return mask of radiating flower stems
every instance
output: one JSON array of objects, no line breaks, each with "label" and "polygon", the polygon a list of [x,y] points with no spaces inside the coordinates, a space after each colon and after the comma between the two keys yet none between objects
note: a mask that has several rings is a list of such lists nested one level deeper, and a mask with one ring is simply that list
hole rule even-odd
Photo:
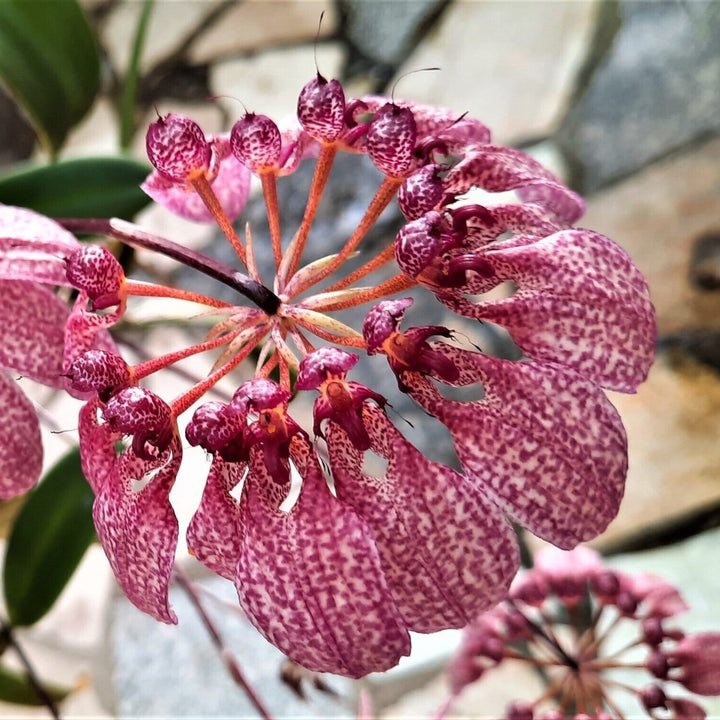
[{"label": "radiating flower stems", "polygon": [[243,265],[247,266],[246,255],[245,249],[240,239],[234,229],[214,191],[210,183],[204,174],[199,174],[188,179],[189,183],[201,198],[203,202],[214,218],[220,228],[230,242]]},{"label": "radiating flower stems", "polygon": [[126,280],[124,286],[126,291],[131,295],[141,297],[161,297],[178,299],[205,305],[217,308],[224,308],[231,307],[231,304],[205,295],[168,286],[148,283],[136,281]]},{"label": "radiating flower stems", "polygon": [[23,666],[27,675],[28,680],[38,698],[47,708],[54,719],[60,720],[60,714],[56,703],[50,696],[39,679],[32,664],[21,645],[17,641],[11,627],[0,619],[0,637],[3,643],[12,647]]},{"label": "radiating flower stems", "polygon": [[236,659],[225,643],[216,625],[207,612],[196,588],[185,572],[176,564],[174,570],[175,580],[184,589],[202,621],[231,676],[237,685],[241,687],[260,716],[266,720],[273,720],[272,716],[259,697],[243,673]]},{"label": "radiating flower stems", "polygon": [[280,306],[281,301],[274,293],[257,281],[221,262],[169,240],[142,230],[131,223],[115,218],[109,220],[72,218],[59,220],[62,226],[71,231],[85,233],[99,233],[109,235],[133,247],[148,249],[158,252],[196,269],[236,290],[254,303],[267,314],[271,316],[275,314]]},{"label": "radiating flower stems", "polygon": [[315,275],[310,277],[295,290],[293,297],[299,295],[310,287],[326,278],[342,266],[342,265],[355,250],[392,199],[402,183],[402,179],[393,177],[385,177],[368,207],[364,215],[352,235],[335,258]]},{"label": "radiating flower stems", "polygon": [[282,284],[296,272],[305,247],[311,226],[313,221],[335,157],[337,153],[337,146],[333,143],[324,143],[316,164],[311,187],[303,218],[299,229],[292,243],[291,254],[287,268],[287,273],[281,280]]},{"label": "radiating flower stems", "polygon": [[266,207],[272,246],[276,270],[279,269],[282,259],[281,233],[279,219],[279,211],[276,180],[276,174],[274,170],[259,172]]}]

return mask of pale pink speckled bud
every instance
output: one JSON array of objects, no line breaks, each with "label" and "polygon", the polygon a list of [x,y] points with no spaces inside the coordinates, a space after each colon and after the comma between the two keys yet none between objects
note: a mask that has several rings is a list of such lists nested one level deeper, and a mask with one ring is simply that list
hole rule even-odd
[{"label": "pale pink speckled bud", "polygon": [[367,146],[368,154],[373,162],[385,175],[398,178],[405,177],[413,167],[416,161],[414,154],[417,135],[416,123],[412,112],[409,108],[397,106],[393,103],[388,103],[378,110],[367,131]]},{"label": "pale pink speckled bud", "polygon": [[281,151],[282,140],[279,128],[272,119],[265,115],[257,115],[253,113],[248,113],[233,125],[230,137],[230,143],[234,156],[252,171],[257,172],[264,168],[271,168],[277,166]]},{"label": "pale pink speckled bud", "polygon": [[305,85],[301,91],[298,99],[297,110],[298,119],[305,130],[314,139],[325,142],[333,142],[340,136],[344,128],[345,108],[345,98],[343,89],[339,81],[334,79],[329,81],[319,74]]},{"label": "pale pink speckled bud", "polygon": [[146,137],[146,150],[151,163],[161,175],[174,182],[184,183],[192,172],[209,170],[211,160],[211,147],[199,125],[188,117],[171,113],[159,119],[150,125]]},{"label": "pale pink speckled bud", "polygon": [[66,260],[68,281],[73,287],[85,291],[94,304],[95,309],[103,309],[121,302],[125,277],[122,267],[115,257],[105,247],[94,245],[87,245],[76,251]]}]

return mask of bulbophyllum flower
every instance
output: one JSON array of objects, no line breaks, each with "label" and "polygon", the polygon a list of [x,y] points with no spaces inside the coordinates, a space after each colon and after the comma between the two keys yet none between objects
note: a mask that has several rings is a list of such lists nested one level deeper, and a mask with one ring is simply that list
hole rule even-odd
[{"label": "bulbophyllum flower", "polygon": [[[227,146],[206,137],[191,119],[171,114],[152,124],[146,141],[156,171],[148,182],[173,191],[155,197],[177,211],[200,202],[236,249],[238,270],[116,219],[91,226],[133,246],[160,251],[234,288],[242,298],[234,305],[195,292],[131,280],[108,251],[89,245],[70,259],[67,274],[80,292],[69,323],[66,372],[76,391],[94,393],[80,416],[80,442],[84,468],[97,495],[94,511],[98,534],[123,589],[136,606],[165,622],[176,621],[166,599],[179,527],[168,498],[183,452],[177,420],[256,349],[254,376],[240,385],[230,402],[211,401],[197,406],[186,430],[187,441],[213,456],[200,506],[189,525],[188,546],[201,563],[235,583],[243,610],[262,634],[305,668],[357,676],[391,667],[410,649],[408,634],[462,626],[505,596],[518,566],[518,548],[508,518],[565,549],[599,534],[615,516],[623,491],[627,460],[625,430],[601,388],[633,391],[646,375],[654,355],[655,321],[645,282],[627,255],[607,238],[572,226],[582,212],[582,200],[525,153],[493,145],[484,124],[446,110],[376,97],[347,99],[339,82],[318,75],[299,93],[297,130],[284,132],[266,115],[248,113],[233,127]],[[218,319],[205,341],[132,366],[113,352],[89,348],[89,338],[118,321],[132,296],[160,296],[204,304]],[[367,155],[384,177],[349,240],[314,262],[303,261],[316,211],[337,152]],[[384,354],[400,389],[447,427],[460,462],[456,469],[429,459],[405,437],[386,410],[393,401],[353,377],[355,363],[384,365]],[[455,314],[505,326],[527,357],[515,363],[486,355],[448,326],[400,327],[413,302],[397,295],[414,287]],[[258,175],[264,193],[274,268],[272,283],[260,276],[249,227],[242,239],[234,229],[227,199],[237,192],[244,203],[246,186],[217,169],[218,163]],[[161,398],[143,387],[143,379],[192,354],[222,349],[209,376],[176,398]],[[301,226],[282,227],[275,185],[307,155],[318,157]],[[393,242],[371,257],[363,244],[366,234],[396,195],[408,222]],[[304,392],[314,396],[314,423],[305,429],[294,417],[294,400]],[[505,194],[502,203],[470,204],[462,196],[474,187]],[[505,300],[486,300],[485,293],[510,280],[518,290]],[[366,305],[364,324],[353,326],[334,313]],[[483,399],[461,399],[447,389],[481,384]],[[390,269],[389,279],[362,285],[376,271]],[[360,251],[361,265],[345,266]],[[88,229],[78,220],[67,227]]]},{"label": "bulbophyllum flower", "polygon": [[[548,689],[533,701],[517,700],[507,708],[507,720],[551,720],[597,718],[619,719],[643,712],[652,718],[704,719],[707,715],[695,697],[688,697],[687,691],[702,696],[720,695],[720,632],[704,632],[687,635],[667,621],[688,609],[677,588],[661,578],[645,573],[631,575],[605,567],[597,553],[581,546],[568,553],[551,547],[537,554],[535,567],[517,577],[505,601],[477,618],[465,629],[461,647],[448,668],[452,697],[439,713],[440,718],[450,712],[454,699],[470,684],[488,676],[491,683],[493,667],[514,662],[530,664],[538,669]],[[621,698],[635,700],[633,708]]]},{"label": "bulbophyllum flower", "polygon": [[64,260],[80,247],[73,235],[52,221],[30,210],[0,205],[0,304],[4,310],[0,337],[0,404],[5,415],[0,429],[0,499],[6,499],[22,493],[33,487],[41,475],[43,454],[39,425],[34,406],[11,375],[25,377],[51,387],[64,388],[66,383],[63,373],[64,332],[70,309],[53,291],[55,286],[68,284]]}]

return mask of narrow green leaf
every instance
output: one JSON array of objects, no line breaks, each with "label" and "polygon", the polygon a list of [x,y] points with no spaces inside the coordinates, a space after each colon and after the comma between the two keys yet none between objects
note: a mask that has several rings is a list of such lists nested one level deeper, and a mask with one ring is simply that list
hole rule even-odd
[{"label": "narrow green leaf", "polygon": [[100,59],[96,41],[77,0],[1,0],[0,5],[0,75],[28,114],[43,145],[52,156],[56,154],[70,130],[85,114],[91,106],[99,87],[100,75]]},{"label": "narrow green leaf", "polygon": [[[17,671],[0,665],[0,701],[29,706],[40,706],[45,704],[37,695],[26,673]],[[43,683],[43,688],[54,702],[60,702],[71,692],[72,688],[64,688],[51,684]]]},{"label": "narrow green leaf", "polygon": [[40,619],[51,607],[71,577],[87,548],[95,538],[92,514],[93,494],[82,473],[78,449],[74,449],[62,458],[47,474],[35,490],[31,492],[15,522],[7,544],[3,580],[8,615],[12,626],[30,625]]},{"label": "narrow green leaf", "polygon": [[0,203],[28,207],[51,217],[118,217],[129,219],[149,203],[150,199],[139,187],[151,170],[148,166],[126,158],[81,158],[43,166],[27,165],[0,177]]},{"label": "narrow green leaf", "polygon": [[120,105],[120,147],[125,150],[130,146],[135,130],[135,105],[142,53],[148,25],[155,0],[145,0],[135,33],[129,67],[125,77],[123,92]]}]

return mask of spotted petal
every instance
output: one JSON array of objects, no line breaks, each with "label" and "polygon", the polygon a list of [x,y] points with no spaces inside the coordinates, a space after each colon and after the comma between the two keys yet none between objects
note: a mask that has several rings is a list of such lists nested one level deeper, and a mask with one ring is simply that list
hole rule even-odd
[{"label": "spotted petal", "polygon": [[488,302],[472,303],[459,294],[439,298],[458,313],[500,324],[507,329],[524,352],[533,358],[566,364],[603,386],[614,390],[633,392],[646,377],[655,355],[656,332],[655,315],[646,282],[639,271],[622,249],[604,236],[587,230],[572,229],[559,232],[536,242],[504,247],[500,243],[495,250],[491,245],[483,255],[500,280],[513,280],[521,288],[510,298]]},{"label": "spotted petal", "polygon": [[622,422],[601,389],[574,371],[556,364],[532,362],[511,362],[437,343],[432,347],[454,362],[459,371],[459,384],[481,381],[486,395],[481,401],[462,402],[444,398],[429,379],[417,373],[403,373],[402,380],[409,386],[411,395],[429,412],[446,425],[452,434],[456,451],[466,473],[485,490],[510,517],[539,536],[566,550],[601,533],[617,513],[623,492],[627,465],[627,442]]},{"label": "spotted petal", "polygon": [[51,387],[62,387],[64,382],[62,375],[62,361],[64,338],[64,327],[69,315],[68,307],[49,290],[41,285],[25,280],[10,280],[0,279],[0,306],[3,310],[2,341],[0,345],[0,365]]},{"label": "spotted petal", "polygon": [[337,424],[329,421],[326,436],[330,461],[338,497],[352,505],[371,527],[395,601],[409,629],[421,632],[433,632],[450,627],[462,627],[505,597],[519,561],[515,535],[495,505],[472,483],[451,468],[429,460],[404,438],[377,404],[366,402],[363,407],[363,421],[371,440],[373,452],[389,460],[385,475],[378,478],[362,473],[362,457]]},{"label": "spotted petal", "polygon": [[241,604],[251,621],[265,637],[298,663],[312,670],[360,677],[370,672],[385,670],[395,665],[401,656],[409,653],[410,643],[404,624],[393,601],[369,527],[353,510],[330,493],[318,463],[306,441],[294,436],[293,441],[293,459],[303,479],[303,486],[296,503],[287,514],[266,499],[273,482],[262,463],[262,451],[255,449],[242,505],[246,528],[236,581]]},{"label": "spotted petal", "polygon": [[167,449],[157,458],[150,460],[139,459],[129,447],[119,457],[111,458],[119,435],[109,431],[106,423],[100,425],[91,403],[89,409],[82,419],[81,450],[82,465],[91,485],[97,494],[93,509],[93,516],[98,536],[116,577],[126,596],[141,610],[166,623],[177,623],[177,617],[169,607],[168,590],[178,536],[178,522],[169,501],[169,494],[180,466],[182,455],[181,442],[176,434]]},{"label": "spotted petal", "polygon": [[199,508],[194,515],[187,532],[187,542],[189,550],[210,570],[230,580],[234,579],[241,548],[241,539],[243,528],[239,502],[229,493],[242,479],[247,468],[247,463],[226,462],[217,454],[212,464]]},{"label": "spotted petal", "polygon": [[0,371],[0,405],[3,409],[3,421],[0,425],[0,501],[24,493],[35,485],[41,475],[43,454],[39,425],[35,411],[31,402],[24,394],[17,384],[4,373]]},{"label": "spotted petal", "polygon": [[546,169],[538,162],[522,151],[497,145],[476,145],[468,151],[464,159],[449,172],[446,178],[445,191],[450,196],[457,196],[468,192],[474,188],[481,188],[489,192],[498,192],[517,190],[522,200],[540,205],[552,211],[560,221],[572,224],[582,216],[585,210],[584,202],[578,195],[564,186]]},{"label": "spotted petal", "polygon": [[64,260],[81,246],[74,236],[53,221],[33,211],[23,208],[0,205],[0,279],[30,280],[51,285],[68,285]]}]

